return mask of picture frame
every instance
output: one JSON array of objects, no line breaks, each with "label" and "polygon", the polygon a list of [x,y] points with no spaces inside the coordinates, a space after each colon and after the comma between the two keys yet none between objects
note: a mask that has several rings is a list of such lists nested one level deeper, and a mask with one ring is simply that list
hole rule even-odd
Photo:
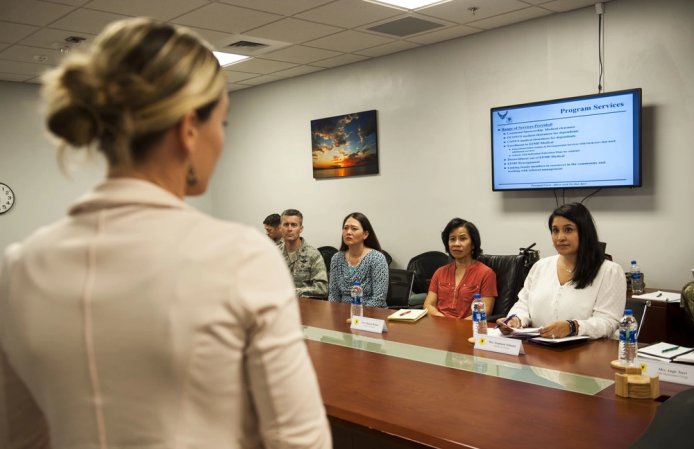
[{"label": "picture frame", "polygon": [[347,177],[379,174],[377,122],[377,110],[372,110],[358,112],[311,120],[311,132],[313,175],[314,179]]}]

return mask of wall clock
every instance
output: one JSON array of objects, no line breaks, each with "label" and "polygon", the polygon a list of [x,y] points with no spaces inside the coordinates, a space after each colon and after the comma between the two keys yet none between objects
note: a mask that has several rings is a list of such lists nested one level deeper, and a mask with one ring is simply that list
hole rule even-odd
[{"label": "wall clock", "polygon": [[0,214],[3,214],[11,209],[15,201],[15,197],[13,192],[11,188],[4,183],[0,183]]}]

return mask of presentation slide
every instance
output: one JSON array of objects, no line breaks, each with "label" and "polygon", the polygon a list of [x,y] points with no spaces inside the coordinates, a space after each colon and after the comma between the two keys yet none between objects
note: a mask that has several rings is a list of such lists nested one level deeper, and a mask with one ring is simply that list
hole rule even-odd
[{"label": "presentation slide", "polygon": [[585,97],[492,109],[492,138],[494,190],[620,186],[640,184],[638,177],[638,145],[639,131],[638,116],[633,109],[640,108],[639,98],[631,91],[617,95]]}]

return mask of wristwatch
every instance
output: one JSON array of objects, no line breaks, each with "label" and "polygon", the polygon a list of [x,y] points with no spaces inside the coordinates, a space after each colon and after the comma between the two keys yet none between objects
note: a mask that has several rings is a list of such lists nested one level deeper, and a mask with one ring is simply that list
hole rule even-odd
[{"label": "wristwatch", "polygon": [[4,214],[10,210],[14,204],[15,200],[15,196],[14,193],[10,187],[4,183],[0,183],[0,214]]}]

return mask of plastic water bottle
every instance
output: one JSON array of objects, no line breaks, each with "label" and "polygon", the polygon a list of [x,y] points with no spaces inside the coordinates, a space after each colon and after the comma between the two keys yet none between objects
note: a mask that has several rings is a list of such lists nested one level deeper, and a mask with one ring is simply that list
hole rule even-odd
[{"label": "plastic water bottle", "polygon": [[350,292],[351,298],[351,318],[353,319],[356,317],[363,317],[363,306],[362,302],[363,296],[363,289],[360,282],[354,282]]},{"label": "plastic water bottle", "polygon": [[634,361],[637,351],[637,339],[638,323],[631,309],[626,309],[624,315],[620,321],[619,330],[619,344],[618,361],[624,365],[634,365]]},{"label": "plastic water bottle", "polygon": [[643,281],[643,276],[637,264],[637,260],[631,260],[631,270],[630,274],[632,294],[641,294],[644,292]]},{"label": "plastic water bottle", "polygon": [[473,332],[473,337],[476,339],[479,334],[487,335],[487,331],[486,310],[484,302],[483,302],[479,293],[475,293],[473,297],[472,308]]}]

